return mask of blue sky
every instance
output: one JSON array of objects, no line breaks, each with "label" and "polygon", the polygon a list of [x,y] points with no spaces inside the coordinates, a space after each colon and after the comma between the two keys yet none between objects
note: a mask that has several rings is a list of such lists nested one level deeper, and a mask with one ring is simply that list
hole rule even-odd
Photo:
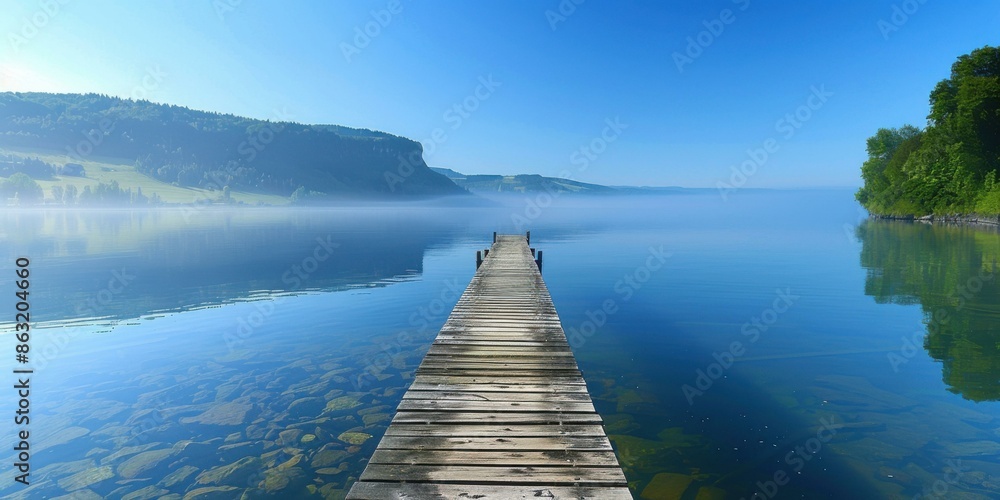
[{"label": "blue sky", "polygon": [[[683,2],[569,0],[444,2],[387,1],[317,2],[274,2],[259,0],[208,0],[197,2],[6,1],[0,24],[0,90],[104,93],[260,118],[327,123],[382,130],[424,142],[427,163],[470,173],[537,173],[605,184],[716,187],[720,181],[748,187],[858,186],[865,139],[881,126],[925,125],[928,93],[958,56],[985,45],[1000,45],[1000,4],[989,0],[954,3],[938,0],[809,2],[746,0]],[[771,145],[765,161],[746,152]],[[745,181],[731,171],[748,161]]]}]

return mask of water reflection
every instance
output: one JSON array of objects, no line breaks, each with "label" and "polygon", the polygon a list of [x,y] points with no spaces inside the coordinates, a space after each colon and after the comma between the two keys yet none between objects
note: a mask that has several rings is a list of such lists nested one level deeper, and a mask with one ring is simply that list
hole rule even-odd
[{"label": "water reflection", "polygon": [[[1000,237],[995,229],[989,229],[902,222],[871,220],[860,225],[856,234],[862,242],[861,263],[867,270],[865,292],[881,303],[920,304],[925,318],[926,335],[921,342],[931,357],[942,362],[943,379],[951,391],[973,401],[994,401],[1000,399],[1000,286],[996,277],[997,261],[1000,256]],[[890,362],[899,365],[907,361],[908,350],[890,355]],[[912,340],[919,346],[918,337]]]},{"label": "water reflection", "polygon": [[86,317],[132,318],[153,312],[176,311],[227,303],[262,293],[272,294],[343,289],[354,286],[380,286],[387,282],[410,279],[422,273],[424,253],[431,245],[449,243],[460,228],[439,219],[422,217],[420,225],[413,222],[417,216],[386,214],[376,210],[350,210],[318,214],[298,210],[194,213],[177,210],[156,212],[108,211],[93,213],[74,211],[27,212],[5,215],[2,222],[7,236],[0,239],[0,252],[7,267],[18,254],[31,256],[38,283],[34,307],[37,317],[55,320]]}]

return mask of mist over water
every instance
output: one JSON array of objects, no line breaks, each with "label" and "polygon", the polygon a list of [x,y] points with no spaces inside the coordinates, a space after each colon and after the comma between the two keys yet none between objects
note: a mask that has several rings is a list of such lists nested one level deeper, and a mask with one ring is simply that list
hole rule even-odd
[{"label": "mist over water", "polygon": [[[770,191],[742,190],[723,198],[715,191],[686,194],[592,197],[521,195],[489,197],[494,206],[380,205],[298,209],[115,211],[9,211],[0,215],[0,272],[12,273],[17,256],[31,257],[33,329],[33,485],[0,493],[51,497],[74,492],[119,497],[138,490],[163,495],[210,487],[237,495],[248,490],[291,498],[342,495],[362,471],[423,355],[475,270],[475,251],[487,247],[493,233],[532,232],[531,245],[544,251],[543,275],[635,496],[664,498],[849,498],[951,496],[986,499],[1000,494],[997,326],[1000,308],[993,264],[1000,251],[997,231],[866,220],[849,190]],[[4,334],[0,348],[10,353],[13,338]],[[10,433],[2,433],[2,446],[13,446]]]}]

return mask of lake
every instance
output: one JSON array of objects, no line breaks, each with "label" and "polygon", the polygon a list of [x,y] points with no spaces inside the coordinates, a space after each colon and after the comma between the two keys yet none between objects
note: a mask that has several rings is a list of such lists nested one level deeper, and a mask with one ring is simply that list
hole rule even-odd
[{"label": "lake", "polygon": [[[13,277],[17,256],[31,259],[30,487],[15,483],[8,467],[0,494],[14,498],[121,498],[179,498],[192,491],[238,498],[245,490],[288,498],[340,498],[364,468],[426,350],[475,271],[475,251],[487,247],[493,233],[532,232],[532,245],[544,251],[543,276],[636,498],[996,498],[1000,493],[1000,292],[995,275],[1000,239],[997,229],[868,220],[848,190],[744,191],[722,198],[715,192],[629,197],[514,197],[495,207],[376,206],[312,209],[166,209],[158,211],[9,211],[0,215],[0,272]],[[14,357],[13,322],[6,321],[0,349]],[[0,438],[6,451],[19,444],[9,417]],[[3,281],[9,315],[13,319],[15,284]],[[5,397],[3,413],[14,416],[17,398]]]}]

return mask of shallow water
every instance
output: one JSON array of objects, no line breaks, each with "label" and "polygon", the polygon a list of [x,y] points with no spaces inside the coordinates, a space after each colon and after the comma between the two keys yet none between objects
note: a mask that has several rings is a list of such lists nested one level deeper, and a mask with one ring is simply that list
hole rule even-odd
[{"label": "shallow water", "polygon": [[[4,480],[0,494],[30,496],[182,495],[202,487],[237,496],[247,489],[289,497],[340,497],[363,469],[423,354],[474,271],[474,251],[488,245],[492,232],[532,231],[532,244],[545,252],[543,274],[636,497],[657,498],[890,498],[990,498],[1000,494],[1000,408],[1000,291],[992,274],[1000,249],[997,231],[866,220],[848,191],[737,192],[724,202],[716,193],[630,198],[507,199],[508,208],[474,209],[413,207],[299,210],[8,213],[0,216],[0,272],[12,274],[15,256],[31,257],[32,317],[31,488]],[[11,450],[15,430],[7,421],[0,442]],[[3,334],[0,349],[13,353],[13,336]]]}]

